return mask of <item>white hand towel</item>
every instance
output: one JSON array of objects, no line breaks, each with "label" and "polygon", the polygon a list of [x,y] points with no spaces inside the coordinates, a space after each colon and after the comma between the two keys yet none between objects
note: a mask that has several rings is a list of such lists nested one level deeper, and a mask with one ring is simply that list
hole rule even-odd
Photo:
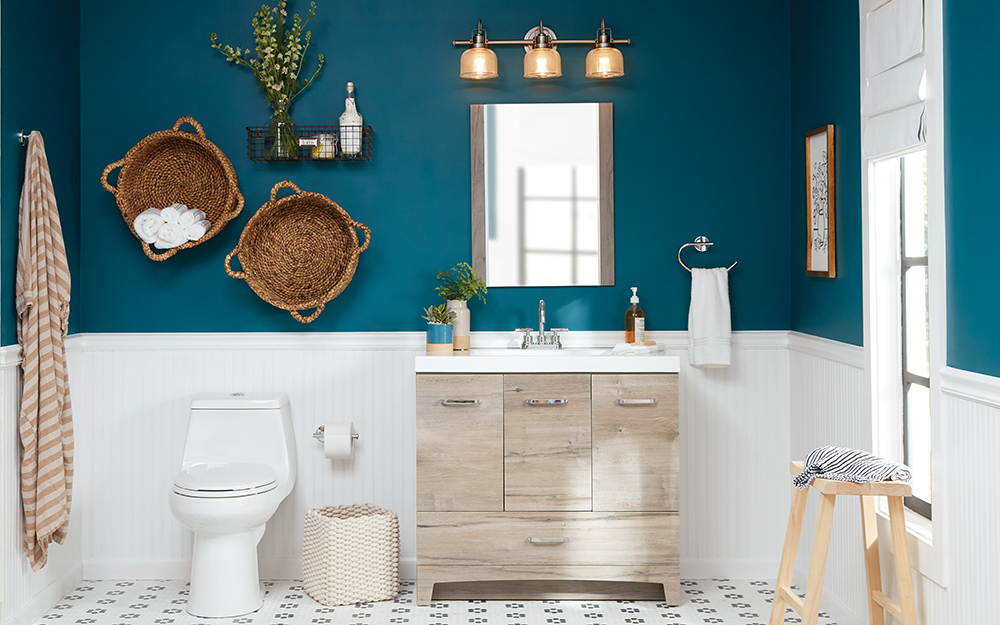
[{"label": "white hand towel", "polygon": [[181,204],[175,203],[161,210],[161,215],[166,223],[177,224],[179,223],[180,216],[188,211],[188,206]]},{"label": "white hand towel", "polygon": [[195,223],[206,219],[206,214],[202,211],[198,209],[189,209],[180,213],[177,224],[186,229]]},{"label": "white hand towel", "polygon": [[209,221],[205,220],[200,220],[184,228],[184,232],[187,240],[193,241],[200,239],[209,230],[211,225]]},{"label": "white hand towel", "polygon": [[133,222],[133,226],[136,233],[145,243],[153,243],[156,239],[156,234],[159,228],[165,222],[162,218],[160,209],[150,208],[138,215]]},{"label": "white hand towel", "polygon": [[654,355],[660,352],[666,352],[666,345],[659,343],[653,345],[634,345],[627,343],[617,343],[614,347],[608,354],[614,356],[620,355],[633,356]]},{"label": "white hand towel", "polygon": [[164,223],[159,228],[156,239],[153,244],[157,249],[169,249],[180,245],[188,241],[183,229],[179,225],[172,223]]},{"label": "white hand towel", "polygon": [[690,365],[701,367],[725,367],[731,365],[731,316],[728,289],[728,270],[724,268],[703,269],[695,268],[692,272],[692,287],[688,326],[689,347],[688,356]]}]

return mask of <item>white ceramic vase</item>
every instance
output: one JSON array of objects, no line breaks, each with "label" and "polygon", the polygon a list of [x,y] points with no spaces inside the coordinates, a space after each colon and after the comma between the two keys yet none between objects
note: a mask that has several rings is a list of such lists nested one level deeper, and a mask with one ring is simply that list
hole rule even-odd
[{"label": "white ceramic vase", "polygon": [[454,312],[453,327],[453,346],[454,350],[470,350],[470,311],[467,306],[467,301],[463,300],[447,300],[446,310]]}]

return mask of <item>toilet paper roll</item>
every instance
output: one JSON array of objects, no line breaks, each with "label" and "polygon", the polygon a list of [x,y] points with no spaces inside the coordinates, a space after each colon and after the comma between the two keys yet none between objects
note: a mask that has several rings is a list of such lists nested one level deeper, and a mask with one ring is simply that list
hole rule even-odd
[{"label": "toilet paper roll", "polygon": [[335,459],[347,459],[351,458],[353,449],[355,429],[352,422],[337,422],[324,425],[324,450],[326,458]]}]

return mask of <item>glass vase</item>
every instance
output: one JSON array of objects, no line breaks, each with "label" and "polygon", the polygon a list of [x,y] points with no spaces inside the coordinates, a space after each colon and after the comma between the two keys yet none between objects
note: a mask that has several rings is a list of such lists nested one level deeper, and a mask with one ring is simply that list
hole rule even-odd
[{"label": "glass vase", "polygon": [[288,110],[288,105],[282,102],[274,105],[273,114],[270,120],[266,143],[266,153],[268,158],[277,159],[292,159],[298,157],[298,141],[294,127],[294,122]]}]

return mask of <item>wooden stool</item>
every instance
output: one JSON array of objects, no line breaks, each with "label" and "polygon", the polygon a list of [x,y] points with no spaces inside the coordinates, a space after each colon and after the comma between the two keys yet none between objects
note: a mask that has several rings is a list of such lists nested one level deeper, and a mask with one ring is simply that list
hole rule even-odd
[{"label": "wooden stool", "polygon": [[[870,620],[870,625],[884,625],[884,609],[905,625],[917,625],[917,620],[904,517],[903,497],[912,495],[910,484],[892,481],[868,483],[847,482],[816,478],[810,483],[821,495],[804,602],[790,590],[801,530],[809,489],[795,489],[781,558],[769,625],[783,625],[786,605],[790,605],[802,618],[802,625],[815,625],[817,621],[835,501],[837,495],[855,495],[860,497]],[[875,496],[886,496],[888,501],[898,590],[900,603],[895,602],[882,592],[875,505]],[[805,469],[802,461],[791,462],[790,468],[791,474],[798,475]]]}]

